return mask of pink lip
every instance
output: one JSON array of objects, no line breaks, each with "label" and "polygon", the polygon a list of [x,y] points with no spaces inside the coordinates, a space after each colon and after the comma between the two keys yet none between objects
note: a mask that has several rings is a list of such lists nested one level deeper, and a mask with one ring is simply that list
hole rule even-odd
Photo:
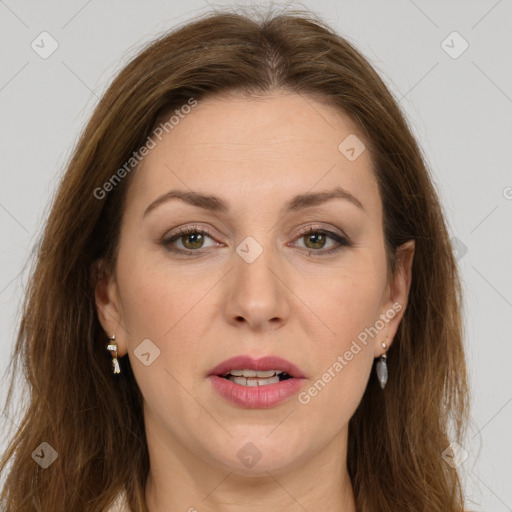
[{"label": "pink lip", "polygon": [[[222,397],[238,406],[246,408],[269,408],[285,400],[299,391],[305,381],[305,377],[302,371],[290,362],[277,356],[270,356],[254,359],[249,356],[237,356],[224,361],[211,370],[208,378],[214,388]],[[289,374],[292,378],[277,383],[253,387],[248,387],[236,384],[221,376],[234,369],[269,370],[273,369],[283,371]]]},{"label": "pink lip", "polygon": [[262,371],[267,370],[281,370],[296,378],[305,378],[304,374],[297,366],[286,360],[277,356],[267,356],[256,359],[249,356],[244,355],[242,356],[236,356],[222,362],[212,369],[209,375],[223,375],[233,369],[242,369],[258,370]]}]

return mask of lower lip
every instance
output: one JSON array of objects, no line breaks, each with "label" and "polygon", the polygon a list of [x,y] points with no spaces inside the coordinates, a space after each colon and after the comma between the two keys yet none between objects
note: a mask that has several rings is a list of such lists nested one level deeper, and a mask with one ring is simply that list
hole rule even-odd
[{"label": "lower lip", "polygon": [[216,391],[226,399],[238,406],[246,408],[270,408],[296,394],[301,387],[305,379],[303,378],[291,378],[277,383],[260,386],[250,387],[237,384],[225,378],[214,375],[210,375],[208,378]]}]

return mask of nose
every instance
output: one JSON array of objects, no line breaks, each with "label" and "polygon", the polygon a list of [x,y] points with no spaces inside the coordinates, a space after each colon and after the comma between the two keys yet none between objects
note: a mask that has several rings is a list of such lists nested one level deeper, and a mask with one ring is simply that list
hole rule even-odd
[{"label": "nose", "polygon": [[290,291],[286,284],[286,273],[283,266],[279,264],[278,255],[268,246],[264,247],[253,240],[249,240],[238,245],[237,252],[233,257],[234,270],[230,273],[224,311],[229,322],[238,326],[244,323],[253,330],[270,330],[279,328],[285,323],[290,311]]}]

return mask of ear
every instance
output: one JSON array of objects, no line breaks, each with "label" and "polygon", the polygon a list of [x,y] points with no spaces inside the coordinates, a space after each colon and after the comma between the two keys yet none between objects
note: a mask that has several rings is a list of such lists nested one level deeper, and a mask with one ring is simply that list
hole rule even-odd
[{"label": "ear", "polygon": [[386,341],[387,347],[386,351],[390,347],[406,308],[412,279],[412,267],[415,250],[415,240],[410,240],[396,248],[396,258],[395,273],[390,278],[386,289],[380,318],[386,322],[386,326],[379,337],[379,343],[375,345],[375,357],[382,355],[383,351],[380,341]]},{"label": "ear", "polygon": [[118,354],[120,358],[127,353],[126,341],[126,331],[123,326],[123,318],[121,304],[119,298],[117,283],[113,274],[107,270],[106,263],[102,260],[98,260],[93,266],[93,279],[95,290],[95,301],[96,309],[99,321],[105,332],[105,338],[114,334],[116,335],[116,342],[118,346]]}]

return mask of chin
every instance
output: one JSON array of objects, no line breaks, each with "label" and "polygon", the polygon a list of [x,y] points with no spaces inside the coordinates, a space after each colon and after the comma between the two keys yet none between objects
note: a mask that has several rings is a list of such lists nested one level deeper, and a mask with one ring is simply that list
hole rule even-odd
[{"label": "chin", "polygon": [[268,476],[268,472],[273,473],[280,473],[296,464],[304,448],[303,442],[299,448],[292,438],[285,435],[278,436],[276,432],[268,434],[273,430],[266,427],[255,432],[251,435],[236,436],[232,439],[221,453],[212,453],[213,457],[230,472],[245,476]]}]

